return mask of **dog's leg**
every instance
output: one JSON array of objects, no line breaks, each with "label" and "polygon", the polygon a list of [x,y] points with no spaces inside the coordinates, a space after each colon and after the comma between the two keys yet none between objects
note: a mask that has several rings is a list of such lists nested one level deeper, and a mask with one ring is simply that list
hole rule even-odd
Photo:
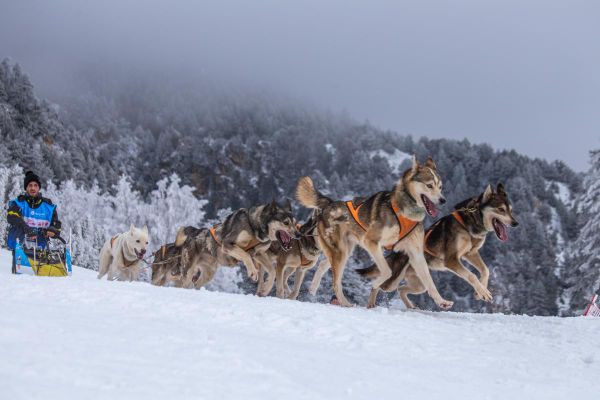
[{"label": "dog's leg", "polygon": [[377,297],[379,290],[379,288],[374,288],[374,286],[371,290],[371,292],[368,301],[367,308],[375,308],[376,306]]},{"label": "dog's leg", "polygon": [[296,268],[294,280],[294,287],[290,294],[289,294],[287,299],[296,300],[298,296],[305,277],[306,271],[314,266],[314,262],[307,268],[300,266]]},{"label": "dog's leg", "polygon": [[258,277],[258,283],[256,293],[255,295],[258,296],[264,291],[264,284],[265,284],[264,280],[265,272],[266,272],[264,267],[263,266],[259,266]]},{"label": "dog's leg", "polygon": [[242,262],[246,268],[248,277],[255,282],[257,281],[258,277],[258,270],[254,263],[252,258],[249,253],[234,243],[230,242],[224,242],[223,245],[223,252],[228,255]]},{"label": "dog's leg", "polygon": [[348,247],[347,251],[337,250],[332,251],[330,262],[331,264],[333,279],[333,286],[335,294],[341,306],[346,307],[352,307],[352,304],[348,301],[343,292],[342,281],[344,270],[346,266],[348,258],[353,249],[353,245]]},{"label": "dog's leg", "polygon": [[310,287],[309,292],[312,296],[316,295],[318,289],[320,285],[323,275],[329,270],[330,266],[327,258],[323,258],[319,263],[316,270]]},{"label": "dog's leg", "polygon": [[276,296],[281,299],[284,299],[286,294],[285,290],[285,286],[287,286],[286,277],[290,275],[286,275],[287,268],[285,263],[279,257],[277,261],[276,272]]},{"label": "dog's leg", "polygon": [[214,265],[213,266],[205,265],[201,265],[200,267],[201,273],[200,278],[196,281],[194,285],[195,289],[199,289],[203,287],[209,282],[212,280],[218,268],[218,266]]},{"label": "dog's leg", "polygon": [[466,260],[478,270],[480,274],[479,280],[484,287],[488,288],[489,276],[489,269],[483,260],[478,251],[473,253],[468,253],[463,256]]},{"label": "dog's leg", "polygon": [[182,282],[181,287],[185,288],[190,289],[195,287],[194,277],[197,273],[201,265],[195,259],[193,260],[186,259],[187,265],[184,266],[185,273],[182,277]]},{"label": "dog's leg", "polygon": [[297,270],[298,266],[294,268],[290,268],[288,264],[288,266],[284,271],[283,281],[284,279],[284,296],[287,297],[290,295],[291,291],[289,285],[289,278],[294,271]]},{"label": "dog's leg", "polygon": [[420,294],[426,292],[426,289],[416,274],[413,268],[409,266],[405,276],[406,284],[402,285],[398,288],[398,292],[399,296],[405,305],[407,309],[417,309],[418,307],[408,298],[408,294],[415,295]]},{"label": "dog's leg", "polygon": [[378,242],[365,238],[363,242],[362,247],[369,253],[373,260],[376,264],[379,270],[379,274],[376,279],[372,283],[372,287],[377,289],[386,281],[391,277],[392,273],[391,269],[388,264],[385,258],[381,247]]},{"label": "dog's leg", "polygon": [[409,262],[414,269],[417,275],[427,290],[428,293],[438,306],[443,309],[448,309],[452,307],[453,303],[454,302],[443,299],[439,293],[431,276],[429,268],[421,247],[409,247],[405,250],[409,257]]},{"label": "dog's leg", "polygon": [[275,281],[275,269],[270,259],[263,253],[260,254],[256,255],[255,254],[255,258],[259,267],[267,273],[267,278],[264,283],[264,286],[262,287],[262,291],[257,293],[259,296],[263,297],[268,296],[272,289]]},{"label": "dog's leg", "polygon": [[481,300],[491,302],[492,298],[491,292],[477,279],[476,275],[467,269],[461,262],[457,255],[452,255],[447,257],[445,261],[446,267],[454,273],[469,283],[475,290],[476,294]]},{"label": "dog's leg", "polygon": [[[163,286],[164,284],[164,278],[163,267],[162,269],[160,265],[153,265],[152,270],[152,274],[151,281],[152,285],[159,286]],[[157,259],[156,262],[160,262]]]},{"label": "dog's leg", "polygon": [[116,265],[116,261],[113,257],[113,259],[108,269],[107,275],[107,279],[108,281],[112,281],[119,277],[118,269]]},{"label": "dog's leg", "polygon": [[109,270],[110,266],[112,262],[112,255],[110,251],[110,249],[106,249],[106,244],[105,244],[100,253],[99,271],[98,274],[97,278],[100,279],[105,275],[106,275]]}]

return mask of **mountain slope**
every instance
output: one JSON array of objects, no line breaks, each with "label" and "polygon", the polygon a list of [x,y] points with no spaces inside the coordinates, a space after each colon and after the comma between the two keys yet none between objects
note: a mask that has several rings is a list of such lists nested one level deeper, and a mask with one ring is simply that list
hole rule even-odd
[{"label": "mountain slope", "polygon": [[42,278],[9,275],[10,254],[2,250],[0,257],[0,383],[3,395],[12,399],[84,398],[89,399],[235,398],[256,399],[328,399],[400,397],[404,399],[496,399],[517,398],[540,399],[590,398],[600,390],[597,374],[600,350],[595,344],[600,327],[600,319],[483,315],[452,313],[404,312],[397,308],[368,310],[361,308],[344,309],[333,306],[214,292],[152,287],[148,284],[97,281],[94,272],[77,268],[71,278]]}]

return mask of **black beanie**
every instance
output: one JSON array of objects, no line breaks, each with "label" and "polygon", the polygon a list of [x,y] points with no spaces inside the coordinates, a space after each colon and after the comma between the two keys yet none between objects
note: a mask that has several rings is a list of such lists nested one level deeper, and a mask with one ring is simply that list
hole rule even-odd
[{"label": "black beanie", "polygon": [[27,171],[25,174],[24,183],[24,189],[26,190],[27,187],[30,182],[37,182],[40,188],[42,187],[41,182],[39,178],[36,174],[31,171]]}]

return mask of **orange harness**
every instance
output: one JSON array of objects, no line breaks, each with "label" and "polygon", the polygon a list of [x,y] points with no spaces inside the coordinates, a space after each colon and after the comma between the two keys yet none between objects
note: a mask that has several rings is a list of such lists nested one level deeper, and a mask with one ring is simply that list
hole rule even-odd
[{"label": "orange harness", "polygon": [[[218,239],[216,235],[216,227],[218,226],[213,226],[213,227],[209,229],[209,231],[212,237],[219,247],[223,246],[222,245],[222,244]],[[251,250],[260,244],[263,243],[259,241],[255,239],[249,243],[243,250],[247,252],[247,251]]]},{"label": "orange harness", "polygon": [[[430,227],[428,229],[425,235],[424,240],[424,251],[432,256],[437,258],[437,256],[427,245],[428,239],[432,232],[434,228],[438,225],[441,220],[442,219],[440,219]],[[462,217],[458,212],[459,211],[453,211],[451,214],[454,218],[462,227],[468,231],[468,230],[464,221]]]},{"label": "orange harness", "polygon": [[[394,213],[397,219],[400,228],[399,235],[397,242],[389,246],[385,246],[386,250],[391,250],[395,245],[409,235],[419,223],[419,221],[415,221],[407,218],[400,213],[398,208],[394,201],[391,201],[391,206]],[[361,222],[358,214],[359,210],[364,203],[362,203],[357,207],[355,208],[351,200],[346,202],[347,207],[356,223],[365,231],[369,229]]]}]

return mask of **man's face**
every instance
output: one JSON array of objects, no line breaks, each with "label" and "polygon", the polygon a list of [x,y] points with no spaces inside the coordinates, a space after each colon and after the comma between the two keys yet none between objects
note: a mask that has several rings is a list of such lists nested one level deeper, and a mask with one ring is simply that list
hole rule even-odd
[{"label": "man's face", "polygon": [[27,185],[26,190],[27,194],[33,197],[37,197],[38,194],[40,189],[39,184],[36,182],[31,182]]}]

